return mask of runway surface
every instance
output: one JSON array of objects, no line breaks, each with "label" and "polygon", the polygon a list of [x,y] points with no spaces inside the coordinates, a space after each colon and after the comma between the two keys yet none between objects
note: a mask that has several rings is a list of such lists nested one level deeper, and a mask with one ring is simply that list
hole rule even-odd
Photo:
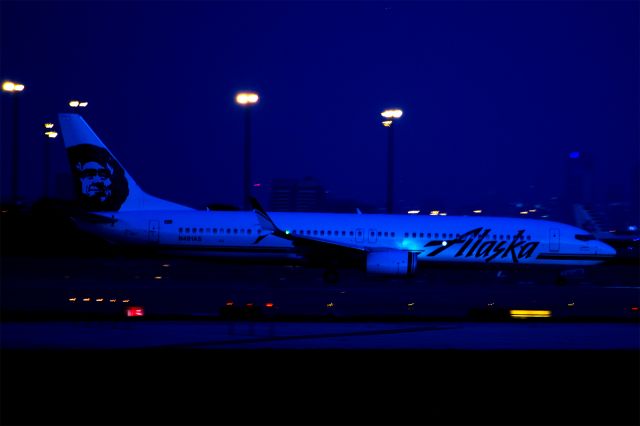
[{"label": "runway surface", "polygon": [[348,350],[359,349],[386,350],[390,349],[447,350],[640,350],[640,326],[636,323],[548,323],[525,320],[511,323],[427,322],[317,322],[227,321],[148,321],[137,319],[114,321],[5,322],[0,324],[3,349],[50,349],[67,350],[152,349],[317,349]]}]

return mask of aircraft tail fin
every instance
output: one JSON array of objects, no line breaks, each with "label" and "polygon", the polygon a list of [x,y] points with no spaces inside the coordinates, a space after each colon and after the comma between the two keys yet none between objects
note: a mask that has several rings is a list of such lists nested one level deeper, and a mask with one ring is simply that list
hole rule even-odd
[{"label": "aircraft tail fin", "polygon": [[129,174],[79,114],[59,114],[59,121],[77,196],[83,209],[94,212],[106,212],[138,210],[192,210],[192,208],[161,199],[150,195],[143,191]]}]

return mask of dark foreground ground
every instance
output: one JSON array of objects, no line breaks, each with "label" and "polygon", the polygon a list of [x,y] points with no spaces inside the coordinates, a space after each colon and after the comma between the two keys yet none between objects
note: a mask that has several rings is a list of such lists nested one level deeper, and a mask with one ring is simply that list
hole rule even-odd
[{"label": "dark foreground ground", "polygon": [[[352,273],[337,285],[326,287],[317,271],[277,266],[248,267],[234,264],[212,264],[178,259],[66,256],[7,256],[3,258],[1,384],[1,424],[8,425],[200,425],[208,424],[261,425],[337,424],[342,425],[640,425],[640,365],[637,280],[633,269],[599,270],[561,286],[528,275],[505,283],[492,275],[440,270],[410,281],[398,280],[384,281]],[[550,318],[513,319],[508,314],[510,308],[544,309],[553,312]],[[143,306],[145,317],[125,317],[126,306]],[[230,300],[238,310],[224,310]],[[249,310],[246,303],[253,303],[261,309]]]},{"label": "dark foreground ground", "polygon": [[638,351],[525,351],[385,350],[174,350],[80,350],[2,351],[2,424],[111,425],[289,424],[390,425],[438,424],[449,425],[637,425],[639,421]]}]

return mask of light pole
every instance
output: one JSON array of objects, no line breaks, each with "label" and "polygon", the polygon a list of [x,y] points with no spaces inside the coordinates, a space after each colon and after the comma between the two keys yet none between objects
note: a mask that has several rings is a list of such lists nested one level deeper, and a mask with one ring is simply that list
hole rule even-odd
[{"label": "light pole", "polygon": [[18,187],[18,181],[19,175],[18,170],[19,166],[19,99],[18,94],[24,90],[24,85],[9,81],[5,81],[2,86],[2,90],[13,95],[13,139],[12,162],[12,202],[19,204]]},{"label": "light pole", "polygon": [[50,161],[50,145],[57,136],[57,132],[53,131],[54,124],[50,122],[46,122],[44,126],[46,130],[43,134],[46,136],[44,150],[44,156],[43,179],[43,197],[48,200],[49,197],[49,191]]},{"label": "light pole", "polygon": [[381,114],[385,119],[382,123],[388,130],[387,161],[388,159],[387,174],[387,213],[389,214],[393,213],[393,189],[394,185],[393,182],[394,172],[393,168],[394,164],[393,151],[394,139],[393,120],[401,117],[403,113],[401,109],[390,109],[382,112]]},{"label": "light pole", "polygon": [[256,93],[248,92],[241,92],[236,95],[236,101],[239,105],[243,106],[245,110],[244,131],[244,177],[243,181],[244,197],[243,203],[245,211],[246,210],[250,209],[251,203],[250,205],[251,175],[251,122],[250,111],[252,106],[257,103],[259,98]]}]

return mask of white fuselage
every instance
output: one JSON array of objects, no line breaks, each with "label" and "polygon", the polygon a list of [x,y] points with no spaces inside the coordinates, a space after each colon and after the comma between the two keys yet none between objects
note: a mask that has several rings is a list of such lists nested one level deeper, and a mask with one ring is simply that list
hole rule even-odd
[{"label": "white fuselage", "polygon": [[[566,224],[542,220],[496,217],[362,214],[326,213],[292,213],[272,212],[268,214],[280,229],[288,233],[320,241],[361,248],[366,251],[399,250],[418,252],[418,262],[443,262],[572,265],[588,265],[598,263],[615,254],[615,249],[594,239],[577,239],[577,235],[589,235],[584,230]],[[100,214],[116,220],[112,223],[92,224],[89,228],[112,242],[128,244],[151,245],[167,251],[216,256],[262,257],[293,259],[300,257],[292,242],[272,234],[261,225],[255,213],[251,211],[129,211]]]}]

